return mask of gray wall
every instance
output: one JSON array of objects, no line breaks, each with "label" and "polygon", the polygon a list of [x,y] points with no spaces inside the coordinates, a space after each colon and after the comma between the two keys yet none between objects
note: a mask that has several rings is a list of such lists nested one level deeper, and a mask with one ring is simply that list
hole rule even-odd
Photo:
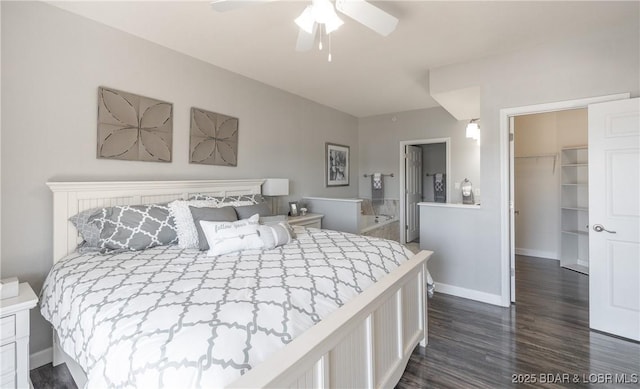
[{"label": "gray wall", "polygon": [[[446,143],[421,144],[423,163],[422,169],[423,195],[422,201],[429,202],[433,202],[435,194],[434,189],[434,176],[431,174],[439,173],[446,174]],[[447,176],[444,180],[448,180]]]},{"label": "gray wall", "polygon": [[[371,198],[370,179],[364,178],[361,174],[374,172],[389,173],[394,173],[395,177],[385,177],[385,198],[399,200],[399,150],[400,141],[418,140],[451,137],[451,189],[454,182],[461,182],[466,176],[472,181],[475,187],[480,187],[480,172],[479,168],[480,148],[475,140],[466,138],[466,121],[458,121],[442,108],[438,107],[370,117],[359,119],[359,144],[360,158],[359,162],[361,171],[359,178],[360,198]],[[452,188],[450,202],[461,202],[461,194]]]},{"label": "gray wall", "polygon": [[[430,70],[430,83],[432,93],[480,85],[482,89],[481,110],[481,157],[482,209],[469,216],[467,222],[475,224],[471,231],[477,231],[478,236],[473,238],[475,245],[475,255],[461,258],[456,270],[446,282],[451,285],[474,289],[491,294],[501,294],[501,185],[499,113],[500,109],[576,99],[631,91],[632,96],[638,96],[640,91],[640,26],[637,18],[634,23],[623,25],[609,31],[577,36],[570,41],[554,42],[531,49]],[[450,223],[441,227],[449,238],[443,243],[453,247],[459,244],[461,237],[457,234],[459,223]],[[471,278],[479,282],[468,283]]]},{"label": "gray wall", "polygon": [[[324,188],[324,142],[328,141],[351,146],[352,175],[358,172],[357,120],[351,116],[251,80],[43,3],[2,2],[2,124],[1,174],[2,240],[1,263],[2,277],[18,276],[20,280],[29,282],[38,293],[52,262],[52,197],[44,182],[52,180],[140,180],[286,177],[291,180],[291,199],[299,199],[304,195],[340,197],[357,197],[358,180],[354,179],[350,187]],[[173,163],[133,162],[96,159],[97,87],[107,86],[171,102],[174,106]],[[193,106],[238,117],[240,121],[239,160],[236,168],[188,164],[189,109]],[[36,309],[32,313],[31,351],[39,351],[51,346],[51,331]]]}]

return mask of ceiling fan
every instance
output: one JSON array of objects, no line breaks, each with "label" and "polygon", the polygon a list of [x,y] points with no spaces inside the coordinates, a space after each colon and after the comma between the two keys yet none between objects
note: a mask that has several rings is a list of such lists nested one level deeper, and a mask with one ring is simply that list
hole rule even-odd
[{"label": "ceiling fan", "polygon": [[[311,2],[295,20],[300,29],[296,45],[296,51],[310,51],[315,42],[318,29],[320,29],[320,37],[319,48],[322,49],[322,36],[328,36],[345,22],[337,15],[336,10],[353,19],[383,36],[387,36],[395,30],[398,22],[397,18],[364,0],[335,0],[335,8],[331,0],[311,0]],[[276,0],[215,0],[210,3],[214,10],[223,12],[258,3],[270,2]],[[329,62],[332,56],[329,52]]]}]

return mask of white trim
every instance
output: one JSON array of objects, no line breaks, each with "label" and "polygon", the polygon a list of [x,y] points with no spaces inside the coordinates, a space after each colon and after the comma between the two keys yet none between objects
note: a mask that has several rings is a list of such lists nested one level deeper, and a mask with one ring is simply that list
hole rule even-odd
[{"label": "white trim", "polygon": [[43,366],[47,364],[52,363],[53,359],[53,349],[54,348],[50,347],[43,350],[30,354],[30,369],[34,369]]},{"label": "white trim", "polygon": [[409,145],[418,145],[440,143],[445,143],[446,149],[446,203],[450,203],[451,183],[451,137],[447,137],[443,138],[436,138],[413,140],[400,141],[399,146],[399,198],[399,214],[400,244],[406,244],[406,231],[405,227],[406,223],[405,218],[406,211],[405,210],[405,190],[405,165],[404,161],[405,147]]},{"label": "white trim", "polygon": [[509,219],[510,215],[509,208],[510,199],[509,188],[511,181],[509,165],[510,161],[509,154],[509,118],[515,116],[572,109],[584,108],[591,104],[608,101],[627,99],[630,97],[630,93],[617,94],[557,102],[501,109],[499,112],[500,137],[500,176],[501,188],[500,193],[501,247],[501,286],[502,306],[510,306],[510,224]]},{"label": "white trim", "polygon": [[520,255],[540,258],[554,260],[559,260],[557,253],[548,251],[544,251],[532,249],[520,248],[515,248],[515,254]]},{"label": "white trim", "polygon": [[502,299],[501,295],[488,293],[484,292],[441,283],[434,283],[435,288],[435,292],[440,293],[446,294],[463,298],[481,302],[493,305],[502,306]]}]

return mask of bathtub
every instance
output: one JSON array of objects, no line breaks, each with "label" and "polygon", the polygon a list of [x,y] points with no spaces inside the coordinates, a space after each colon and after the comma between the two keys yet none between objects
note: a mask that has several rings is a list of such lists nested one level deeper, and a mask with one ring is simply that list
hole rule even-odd
[{"label": "bathtub", "polygon": [[395,217],[384,215],[377,216],[373,215],[360,215],[360,234],[363,235],[399,241],[399,221],[397,217]]}]

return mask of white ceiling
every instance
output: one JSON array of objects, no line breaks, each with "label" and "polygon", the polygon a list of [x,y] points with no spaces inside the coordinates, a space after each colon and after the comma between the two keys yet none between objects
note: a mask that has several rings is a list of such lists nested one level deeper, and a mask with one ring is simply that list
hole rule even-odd
[{"label": "white ceiling", "polygon": [[344,16],[345,24],[332,35],[333,63],[326,62],[326,52],[313,51],[301,53],[295,51],[297,28],[293,21],[309,2],[305,1],[280,1],[250,6],[222,13],[212,10],[208,1],[61,1],[55,1],[54,5],[234,72],[359,117],[438,106],[428,92],[428,69],[529,47],[556,39],[565,39],[592,31],[638,20],[640,10],[638,1],[565,2],[537,1],[486,2],[434,1],[375,1],[376,5],[400,19],[397,29],[387,39]]}]

